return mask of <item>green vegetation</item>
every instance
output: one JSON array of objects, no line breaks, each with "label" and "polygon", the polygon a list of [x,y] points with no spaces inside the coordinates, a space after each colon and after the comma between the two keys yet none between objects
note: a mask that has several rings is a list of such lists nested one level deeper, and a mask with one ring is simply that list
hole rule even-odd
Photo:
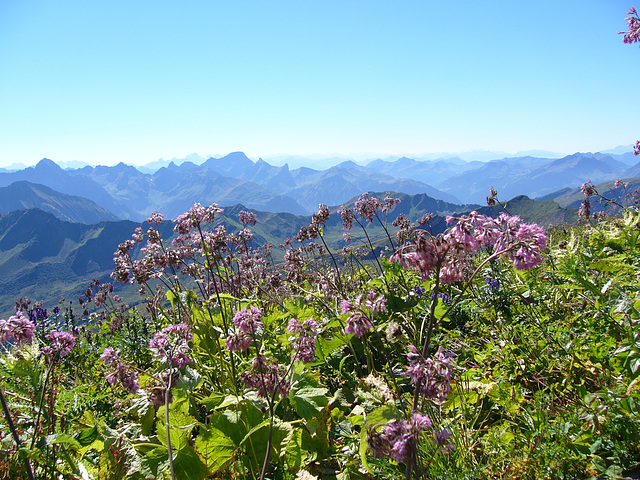
[{"label": "green vegetation", "polygon": [[[163,241],[159,233],[167,227],[155,216],[148,231],[137,231],[133,241],[121,245],[116,256],[116,277],[140,287],[145,302],[131,309],[105,284],[93,283],[80,308],[45,312],[40,305],[20,305],[21,313],[0,322],[4,351],[1,358],[0,474],[1,478],[192,479],[462,479],[617,478],[640,464],[640,296],[640,212],[634,209],[587,225],[554,227],[547,231],[506,214],[496,220],[480,215],[460,216],[438,237],[422,232],[430,226],[398,222],[400,236],[384,214],[394,202],[363,196],[341,216],[360,244],[347,243],[342,253],[326,246],[327,239],[344,233],[325,206],[284,246],[277,266],[268,247],[252,248],[253,214],[240,211],[234,228],[221,229],[215,221],[219,209],[195,207],[177,220],[177,242]],[[529,208],[523,198],[506,207]],[[81,311],[100,308],[85,319]]]}]

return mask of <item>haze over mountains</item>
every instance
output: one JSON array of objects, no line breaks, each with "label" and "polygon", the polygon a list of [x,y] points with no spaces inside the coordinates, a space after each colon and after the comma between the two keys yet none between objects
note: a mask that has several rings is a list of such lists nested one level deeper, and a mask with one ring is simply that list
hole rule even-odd
[{"label": "haze over mountains", "polygon": [[[403,157],[393,160],[373,160],[364,165],[348,160],[323,170],[301,167],[291,170],[288,165],[275,166],[261,159],[254,162],[241,152],[235,152],[222,157],[205,159],[194,154],[178,164],[171,162],[151,172],[149,166],[138,168],[121,163],[114,166],[89,166],[63,169],[51,160],[43,159],[36,166],[14,171],[0,171],[0,187],[8,187],[17,181],[43,185],[61,193],[91,200],[102,211],[84,221],[107,220],[109,213],[118,218],[140,221],[155,211],[162,211],[168,218],[174,218],[195,203],[209,204],[215,201],[224,207],[241,203],[249,208],[273,212],[285,212],[301,215],[309,214],[317,209],[318,204],[339,205],[366,191],[391,191],[412,194],[426,194],[433,198],[459,204],[482,204],[491,186],[498,190],[500,198],[508,199],[521,194],[534,198],[551,194],[564,188],[575,188],[588,179],[595,183],[640,175],[638,159],[629,151],[625,153],[577,153],[560,158],[547,158],[527,156],[492,160],[488,162],[466,161],[456,158],[420,160]],[[10,211],[8,203],[0,211]],[[23,206],[39,206],[28,202]]]}]

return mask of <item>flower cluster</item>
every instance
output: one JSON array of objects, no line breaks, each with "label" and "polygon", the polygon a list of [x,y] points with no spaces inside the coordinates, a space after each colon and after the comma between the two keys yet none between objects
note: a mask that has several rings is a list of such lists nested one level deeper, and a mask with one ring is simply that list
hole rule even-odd
[{"label": "flower cluster", "polygon": [[119,382],[131,393],[135,393],[139,390],[138,373],[133,369],[126,365],[119,356],[120,352],[115,350],[111,347],[106,347],[100,357],[103,362],[103,367],[109,367],[111,371],[105,378],[109,383],[113,384]]},{"label": "flower cluster", "polygon": [[238,215],[238,217],[239,221],[245,225],[255,225],[256,223],[256,218],[255,213],[249,211],[243,210]]},{"label": "flower cluster", "polygon": [[370,289],[366,297],[362,294],[358,295],[353,303],[346,300],[341,301],[341,310],[342,314],[349,314],[344,330],[345,334],[353,334],[358,338],[362,337],[365,333],[371,330],[373,316],[386,310],[386,299],[383,295],[379,295]]},{"label": "flower cluster", "polygon": [[401,248],[391,257],[391,261],[398,261],[406,267],[420,272],[424,278],[428,278],[435,270],[439,271],[440,282],[449,283],[462,280],[464,276],[463,268],[465,257],[482,249],[491,247],[495,253],[507,256],[517,269],[527,270],[543,262],[541,252],[547,248],[547,238],[542,227],[535,224],[526,224],[517,216],[512,216],[502,213],[495,219],[475,212],[457,218],[447,217],[448,224],[455,221],[455,225],[447,232],[435,237],[422,234],[415,239],[413,244]]},{"label": "flower cluster", "polygon": [[262,323],[260,319],[262,315],[262,309],[252,306],[251,307],[237,311],[232,320],[237,329],[234,333],[227,337],[226,342],[227,347],[230,351],[245,350],[249,348],[253,339],[255,334],[261,332],[262,328]]},{"label": "flower cluster", "polygon": [[21,310],[17,310],[16,315],[11,316],[6,320],[0,318],[0,341],[4,341],[13,338],[18,345],[23,344],[30,343],[34,333],[35,327],[34,323],[25,316]]},{"label": "flower cluster", "polygon": [[393,207],[401,202],[402,201],[398,198],[391,197],[391,192],[386,192],[386,195],[382,202],[382,207],[381,209],[383,213],[388,214],[389,212]]},{"label": "flower cluster", "polygon": [[343,205],[337,213],[340,214],[343,222],[343,228],[346,230],[351,230],[353,227],[353,221],[355,217],[353,210]]},{"label": "flower cluster", "polygon": [[369,223],[373,221],[373,217],[375,216],[378,209],[382,206],[382,202],[376,197],[369,197],[368,193],[364,193],[355,203],[354,208],[355,213],[361,217]]},{"label": "flower cluster", "polygon": [[168,403],[171,404],[173,400],[172,390],[177,384],[179,373],[176,371],[171,372],[165,371],[160,376],[161,382],[154,378],[145,389],[148,396],[148,401],[151,406],[157,407],[165,405],[165,397],[168,393]]},{"label": "flower cluster", "polygon": [[453,354],[449,352],[445,352],[441,346],[433,356],[433,358],[425,359],[422,354],[415,346],[410,344],[408,347],[407,357],[410,363],[403,376],[410,378],[410,383],[415,385],[420,391],[423,397],[430,399],[437,404],[441,404],[445,400],[451,389],[451,378],[453,371]]},{"label": "flower cluster", "polygon": [[631,44],[636,42],[640,42],[640,18],[635,8],[631,7],[626,14],[629,16],[624,19],[627,21],[628,27],[628,32],[619,32],[619,34],[624,34],[623,42],[627,44]]},{"label": "flower cluster", "polygon": [[274,359],[267,360],[263,355],[257,354],[252,364],[252,368],[241,373],[240,379],[247,387],[256,389],[259,397],[268,398],[275,392],[279,393],[282,397],[286,397],[289,393],[290,389],[290,385],[283,377],[284,371],[284,367]]},{"label": "flower cluster", "polygon": [[42,348],[41,351],[48,361],[50,362],[57,357],[63,357],[68,356],[75,346],[76,339],[73,334],[63,331],[52,331],[44,337],[49,341],[49,345]]},{"label": "flower cluster", "polygon": [[188,233],[193,229],[198,227],[202,223],[204,222],[213,223],[216,214],[223,213],[223,209],[219,208],[217,203],[213,203],[211,206],[205,208],[200,203],[195,203],[188,212],[182,214],[177,217],[174,229],[177,233],[184,234]]},{"label": "flower cluster", "polygon": [[303,322],[294,318],[290,320],[287,328],[289,332],[297,336],[291,337],[290,340],[293,350],[292,361],[300,361],[306,364],[315,361],[315,352],[316,348],[315,344],[316,338],[319,332],[319,324],[314,318],[308,318]]},{"label": "flower cluster", "polygon": [[154,336],[149,342],[149,348],[160,357],[161,360],[166,360],[173,366],[182,368],[194,361],[188,354],[190,352],[190,348],[188,344],[193,338],[190,328],[186,323],[169,325],[158,332]]},{"label": "flower cluster", "polygon": [[385,425],[383,430],[380,432],[376,430],[377,424],[367,431],[367,442],[375,458],[385,458],[389,457],[397,462],[408,462],[415,458],[419,438],[422,432],[433,426],[429,416],[414,412],[409,420],[395,420]]}]

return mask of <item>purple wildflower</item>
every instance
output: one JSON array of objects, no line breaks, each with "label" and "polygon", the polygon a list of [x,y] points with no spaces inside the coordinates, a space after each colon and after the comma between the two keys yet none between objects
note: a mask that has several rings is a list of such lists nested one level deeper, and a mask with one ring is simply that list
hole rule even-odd
[{"label": "purple wildflower", "polygon": [[294,318],[290,320],[287,328],[289,332],[297,336],[289,338],[293,349],[292,361],[301,361],[306,364],[315,361],[315,355],[316,347],[315,343],[319,330],[319,324],[314,318],[308,318],[303,322]]},{"label": "purple wildflower", "polygon": [[0,341],[8,340],[8,339],[13,338],[19,346],[20,344],[31,343],[35,328],[34,323],[25,316],[21,310],[18,310],[15,315],[6,320],[0,318]]},{"label": "purple wildflower", "polygon": [[233,333],[226,338],[226,343],[228,350],[233,351],[245,350],[249,348],[251,344],[252,340],[251,336],[245,332],[241,330]]},{"label": "purple wildflower", "polygon": [[365,297],[361,294],[356,297],[354,304],[344,299],[341,303],[341,310],[342,314],[350,314],[345,323],[346,323],[344,330],[345,334],[354,334],[358,339],[373,328],[372,321],[375,315],[386,310],[386,299],[383,295],[379,295],[375,292],[370,290]]},{"label": "purple wildflower", "polygon": [[194,361],[188,354],[190,350],[188,342],[192,340],[193,336],[188,325],[184,323],[169,325],[158,332],[154,336],[149,342],[149,348],[163,360],[169,360],[172,366],[181,368]]},{"label": "purple wildflower", "polygon": [[589,197],[597,194],[595,187],[591,182],[591,180],[587,180],[586,182],[581,185],[581,190],[583,194],[585,197]]},{"label": "purple wildflower", "polygon": [[627,21],[628,27],[628,32],[619,32],[619,34],[624,34],[623,43],[627,44],[631,44],[640,41],[640,18],[635,8],[631,7],[626,14],[629,16],[624,19]]},{"label": "purple wildflower", "polygon": [[382,202],[378,198],[374,197],[369,197],[367,192],[362,194],[360,198],[356,200],[354,208],[355,213],[361,217],[369,223],[373,221],[373,217],[375,216],[378,209],[382,206]]},{"label": "purple wildflower", "polygon": [[255,213],[249,211],[243,210],[238,215],[238,217],[239,221],[245,225],[254,225],[256,224],[256,220]]},{"label": "purple wildflower", "polygon": [[451,389],[451,379],[453,371],[453,354],[445,352],[441,346],[433,356],[433,358],[425,359],[422,354],[415,346],[410,344],[408,347],[407,357],[409,361],[409,365],[404,372],[403,376],[410,378],[410,383],[415,385],[420,389],[423,396],[430,399],[435,403],[440,404],[445,400]]},{"label": "purple wildflower", "polygon": [[395,420],[385,425],[382,432],[375,431],[378,425],[374,425],[367,433],[367,442],[375,458],[384,458],[389,457],[397,462],[407,462],[412,460],[416,455],[418,443],[421,433],[432,426],[432,422],[428,416],[415,412],[409,420]]},{"label": "purple wildflower", "polygon": [[198,227],[203,222],[211,223],[215,220],[215,215],[223,212],[223,209],[219,208],[217,203],[213,203],[210,207],[205,208],[200,203],[195,203],[188,212],[182,214],[177,217],[174,229],[177,233],[184,234],[189,233],[193,229]]},{"label": "purple wildflower", "polygon": [[353,227],[353,221],[355,217],[353,210],[344,206],[337,212],[341,215],[343,223],[343,228],[346,230],[351,230]]},{"label": "purple wildflower", "polygon": [[262,329],[262,323],[260,319],[262,315],[262,309],[252,306],[251,307],[237,311],[232,320],[233,324],[240,330],[251,335]]},{"label": "purple wildflower", "polygon": [[147,223],[152,223],[158,225],[163,223],[164,221],[164,216],[162,213],[158,212],[152,212],[150,216],[146,219]]},{"label": "purple wildflower", "polygon": [[274,393],[274,390],[284,398],[289,394],[290,386],[286,379],[282,378],[285,368],[274,359],[268,360],[258,353],[252,364],[252,368],[243,372],[240,376],[240,380],[249,388],[255,388],[259,397],[268,398]]},{"label": "purple wildflower", "polygon": [[52,331],[44,337],[51,343],[41,349],[41,351],[48,361],[52,361],[56,356],[63,357],[67,356],[73,349],[75,345],[76,339],[72,333],[61,331]]},{"label": "purple wildflower", "polygon": [[133,369],[127,366],[122,360],[119,355],[120,351],[116,351],[111,347],[106,347],[100,357],[103,362],[103,366],[110,367],[111,373],[107,374],[105,378],[108,382],[113,384],[119,382],[131,393],[135,393],[139,390],[138,373]]}]

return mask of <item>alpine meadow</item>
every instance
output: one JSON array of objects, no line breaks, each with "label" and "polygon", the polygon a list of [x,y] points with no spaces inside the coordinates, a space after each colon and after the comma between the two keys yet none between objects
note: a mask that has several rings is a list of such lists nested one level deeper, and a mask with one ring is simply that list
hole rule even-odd
[{"label": "alpine meadow", "polygon": [[[623,151],[548,156],[530,154],[468,162],[457,158],[344,161],[324,170],[254,161],[239,151],[220,158],[191,157],[146,169],[125,165],[65,168],[46,158],[33,167],[0,169],[0,464],[0,479],[57,480],[364,480],[619,479],[640,478],[640,162],[640,139]],[[640,16],[632,7],[617,43],[640,44]]]}]

